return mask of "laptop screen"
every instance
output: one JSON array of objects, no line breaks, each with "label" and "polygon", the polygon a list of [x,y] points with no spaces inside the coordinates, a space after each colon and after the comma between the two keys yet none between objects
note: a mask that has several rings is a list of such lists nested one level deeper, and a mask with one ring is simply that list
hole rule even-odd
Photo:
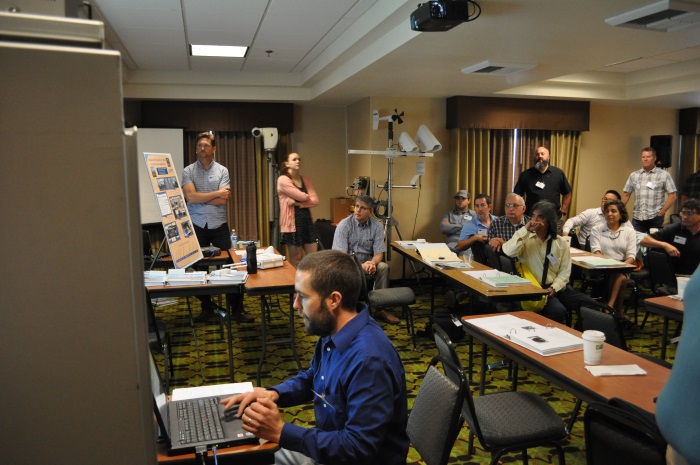
[{"label": "laptop screen", "polygon": [[169,437],[168,424],[165,420],[168,414],[167,399],[167,394],[163,387],[159,372],[152,355],[149,357],[150,369],[150,379],[154,402],[154,412],[157,418],[159,427],[159,436],[169,442]]}]

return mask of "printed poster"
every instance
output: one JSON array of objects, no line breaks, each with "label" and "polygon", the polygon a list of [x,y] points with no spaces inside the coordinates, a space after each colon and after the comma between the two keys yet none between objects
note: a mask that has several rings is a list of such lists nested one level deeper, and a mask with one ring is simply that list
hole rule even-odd
[{"label": "printed poster", "polygon": [[174,266],[178,268],[187,268],[203,258],[201,250],[192,224],[187,206],[173,162],[171,155],[163,153],[150,153],[144,152],[144,157],[155,196],[165,234],[169,247]]}]

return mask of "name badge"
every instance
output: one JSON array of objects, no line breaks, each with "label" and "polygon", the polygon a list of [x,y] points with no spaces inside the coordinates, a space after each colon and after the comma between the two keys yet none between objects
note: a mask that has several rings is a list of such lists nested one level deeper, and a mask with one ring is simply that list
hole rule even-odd
[{"label": "name badge", "polygon": [[470,215],[466,215],[465,214],[464,219],[468,221],[472,220],[472,216]]},{"label": "name badge", "polygon": [[551,253],[546,257],[549,259],[550,263],[554,265],[558,264],[559,260]]},{"label": "name badge", "polygon": [[540,181],[539,181],[534,185],[537,187],[541,189],[544,189],[545,185],[544,182]]},{"label": "name badge", "polygon": [[687,240],[687,238],[680,236],[675,236],[673,242],[681,245],[685,245]]},{"label": "name badge", "polygon": [[646,186],[649,189],[655,189],[656,187],[656,183],[651,181],[647,183]]}]

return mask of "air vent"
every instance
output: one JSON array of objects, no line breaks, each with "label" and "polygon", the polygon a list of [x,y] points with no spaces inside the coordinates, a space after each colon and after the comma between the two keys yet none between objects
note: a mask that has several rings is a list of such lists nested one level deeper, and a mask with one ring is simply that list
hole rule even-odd
[{"label": "air vent", "polygon": [[700,3],[698,2],[683,0],[662,0],[646,6],[606,19],[605,22],[613,26],[627,27],[639,29],[666,32],[671,32],[700,24]]},{"label": "air vent", "polygon": [[535,67],[535,64],[494,62],[488,60],[478,64],[464,68],[460,71],[465,74],[490,75],[507,75],[531,69]]}]

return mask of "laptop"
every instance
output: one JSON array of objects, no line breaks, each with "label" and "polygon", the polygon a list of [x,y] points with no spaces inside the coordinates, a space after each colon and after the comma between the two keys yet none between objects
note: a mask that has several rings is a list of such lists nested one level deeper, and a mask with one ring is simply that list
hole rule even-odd
[{"label": "laptop", "polygon": [[[152,356],[148,358],[150,363],[150,378],[153,396],[154,412],[158,422],[159,430],[159,439],[166,444],[168,455],[176,455],[190,453],[194,453],[196,448],[204,447],[208,450],[214,447],[227,447],[244,444],[259,444],[259,439],[251,433],[244,430],[241,419],[235,418],[230,421],[224,421],[224,408],[219,402],[219,396],[206,397],[177,401],[169,401],[158,371]],[[191,418],[187,420],[181,417],[189,413]],[[196,424],[200,419],[202,423],[198,431]],[[207,411],[209,403],[212,411]],[[201,415],[196,415],[198,409]],[[215,426],[220,423],[220,427]]]}]

